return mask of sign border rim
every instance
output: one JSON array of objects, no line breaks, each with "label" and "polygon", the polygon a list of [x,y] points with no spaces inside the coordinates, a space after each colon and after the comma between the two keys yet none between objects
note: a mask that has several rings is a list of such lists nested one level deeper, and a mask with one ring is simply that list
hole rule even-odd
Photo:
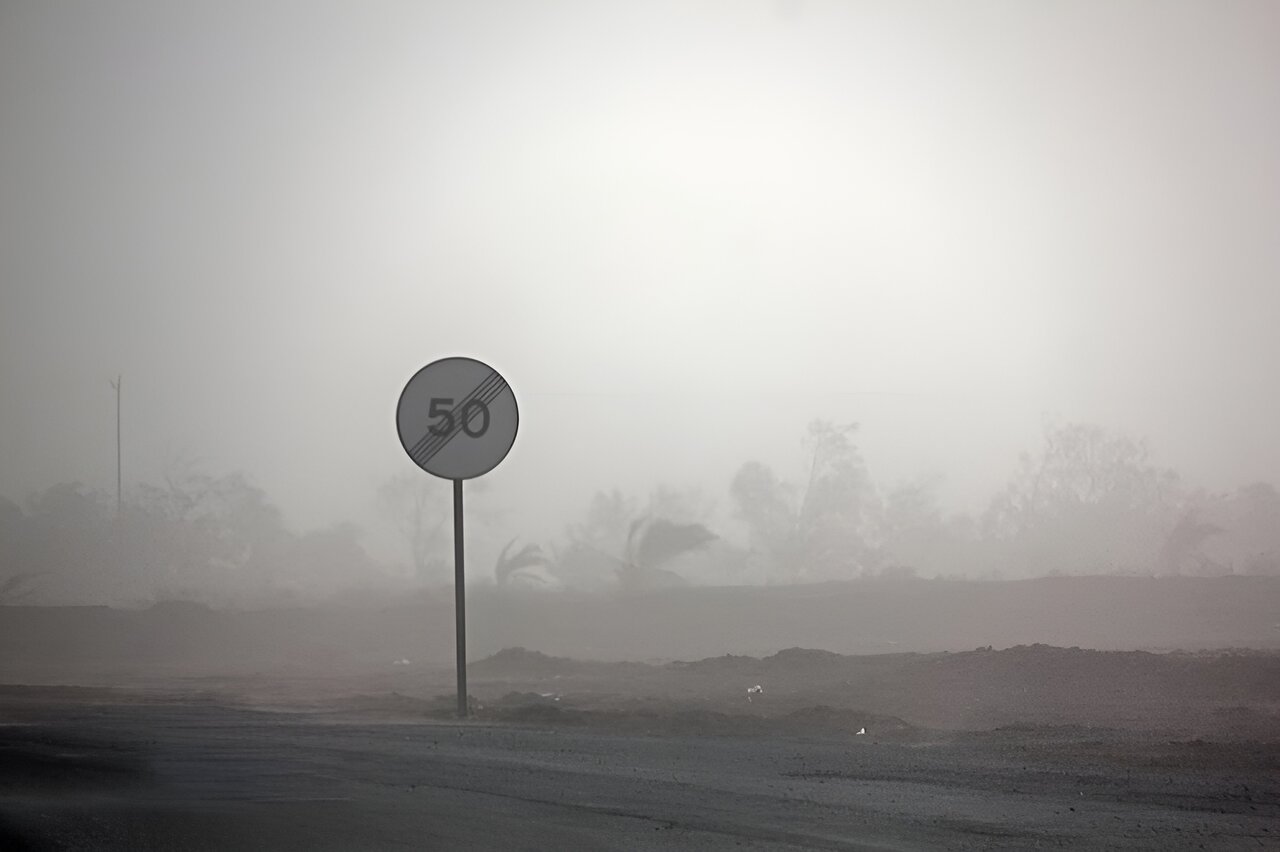
[{"label": "sign border rim", "polygon": [[[487,474],[497,467],[509,454],[514,445],[518,435],[520,418],[519,405],[514,390],[501,372],[486,362],[474,357],[463,355],[440,357],[426,364],[413,373],[402,389],[397,401],[396,410],[396,430],[398,439],[403,449],[417,468],[428,474],[447,481],[463,481],[478,478]],[[492,465],[476,474],[462,477],[453,477],[443,476],[428,469],[414,460],[409,451],[399,427],[399,418],[405,395],[416,378],[427,370],[446,361],[469,361],[480,365],[494,372],[503,380],[512,397],[515,419],[511,441],[505,450]]]}]

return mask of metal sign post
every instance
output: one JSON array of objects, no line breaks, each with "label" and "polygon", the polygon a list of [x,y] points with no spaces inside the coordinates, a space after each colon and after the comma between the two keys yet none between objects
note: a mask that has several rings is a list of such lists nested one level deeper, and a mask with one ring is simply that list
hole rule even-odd
[{"label": "metal sign post", "polygon": [[467,716],[466,641],[465,616],[464,547],[463,479],[453,479],[454,542],[455,560],[455,599],[457,703],[459,718]]},{"label": "metal sign post", "polygon": [[419,370],[407,383],[398,401],[396,419],[399,439],[412,461],[427,472],[453,482],[456,652],[458,716],[465,717],[468,713],[466,680],[463,480],[487,474],[504,459],[514,442],[520,417],[513,391],[501,375],[483,362],[463,356],[437,360]]}]

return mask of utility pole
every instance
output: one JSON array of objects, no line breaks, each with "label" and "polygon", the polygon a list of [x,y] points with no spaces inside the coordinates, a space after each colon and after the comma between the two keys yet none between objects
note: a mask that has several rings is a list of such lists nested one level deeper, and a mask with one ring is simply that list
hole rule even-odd
[{"label": "utility pole", "polygon": [[117,498],[116,502],[117,514],[121,512],[122,496],[122,481],[121,472],[122,468],[121,457],[121,395],[122,375],[118,374],[117,379],[110,382],[116,392],[117,436]]}]

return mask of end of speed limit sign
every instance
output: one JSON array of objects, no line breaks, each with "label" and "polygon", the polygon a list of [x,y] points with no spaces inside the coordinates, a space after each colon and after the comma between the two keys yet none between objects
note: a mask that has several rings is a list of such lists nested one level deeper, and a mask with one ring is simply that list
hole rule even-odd
[{"label": "end of speed limit sign", "polygon": [[467,357],[451,357],[435,361],[420,369],[409,381],[402,392],[397,407],[397,428],[402,445],[412,460],[425,471],[441,478],[459,480],[479,477],[496,467],[506,456],[515,440],[519,417],[514,393],[503,377],[486,363]]}]

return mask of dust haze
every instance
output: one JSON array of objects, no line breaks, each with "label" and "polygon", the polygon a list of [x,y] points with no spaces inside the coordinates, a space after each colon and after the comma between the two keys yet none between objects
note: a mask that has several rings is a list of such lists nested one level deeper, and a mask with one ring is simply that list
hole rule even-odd
[{"label": "dust haze", "polygon": [[[70,524],[59,501],[80,499],[99,525],[115,512],[115,377],[121,376],[123,521],[132,525],[256,523],[258,531],[221,530],[239,552],[190,555],[186,577],[140,528],[113,539],[111,568],[49,555],[28,587],[36,602],[139,602],[177,594],[245,604],[274,584],[308,600],[353,588],[450,582],[441,555],[412,542],[389,490],[420,489],[436,514],[448,484],[426,480],[401,453],[392,424],[396,395],[418,366],[450,353],[486,358],[510,378],[522,408],[522,430],[508,461],[478,484],[473,582],[487,582],[506,543],[539,548],[545,585],[608,587],[626,562],[626,527],[644,517],[704,526],[717,543],[691,564],[651,566],[692,585],[841,580],[898,569],[922,576],[1021,577],[1060,572],[1272,571],[1279,398],[1274,389],[1280,206],[1280,65],[1272,48],[1279,20],[1272,4],[980,5],[755,3],[594,5],[590,3],[168,7],[162,4],[6,4],[0,15],[0,277],[5,283],[0,328],[0,484],[10,525]],[[1047,463],[1060,493],[1012,520],[1010,505]],[[245,569],[251,536],[275,536],[280,567]],[[567,568],[561,558],[585,541],[604,553],[602,566]],[[841,458],[825,458],[812,429],[839,431]],[[1169,542],[1180,524],[1223,528],[1194,542]],[[1103,533],[1071,538],[1089,512],[1106,515]],[[58,534],[96,552],[108,531]],[[7,572],[31,571],[31,533]],[[307,546],[350,559],[316,568]],[[230,521],[236,500],[261,517]],[[1079,554],[1055,548],[1054,535],[1078,541]]]},{"label": "dust haze", "polygon": [[[163,3],[3,0],[0,18],[0,846],[7,848],[736,848],[1181,848],[1273,842],[1280,798],[1280,333],[1280,5],[1273,2],[828,2],[804,0]],[[420,367],[448,356],[471,356],[501,372],[519,405],[519,435],[498,468],[466,483],[466,653],[456,652],[452,485],[419,469],[397,436],[397,399]]]}]

